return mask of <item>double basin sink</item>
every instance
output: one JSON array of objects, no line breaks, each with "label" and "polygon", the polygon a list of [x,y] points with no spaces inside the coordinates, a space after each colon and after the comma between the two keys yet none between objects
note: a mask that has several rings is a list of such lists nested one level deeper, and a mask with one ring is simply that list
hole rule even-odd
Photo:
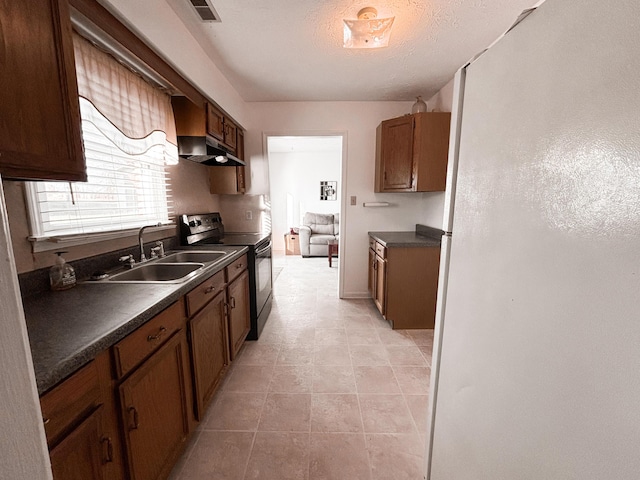
[{"label": "double basin sink", "polygon": [[197,275],[204,269],[221,263],[235,253],[235,251],[179,251],[168,254],[164,257],[148,261],[121,273],[112,276],[105,280],[106,282],[121,283],[182,283]]}]

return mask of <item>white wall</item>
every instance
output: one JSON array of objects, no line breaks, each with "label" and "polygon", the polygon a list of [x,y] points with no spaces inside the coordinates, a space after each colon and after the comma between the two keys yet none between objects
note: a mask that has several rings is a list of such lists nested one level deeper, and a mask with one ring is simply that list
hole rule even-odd
[{"label": "white wall", "polygon": [[[341,152],[271,152],[269,156],[272,219],[274,250],[284,250],[284,234],[288,232],[290,227],[298,227],[305,212],[324,213],[339,213],[341,201]],[[337,201],[320,201],[320,181],[337,181]],[[292,225],[287,224],[287,193],[292,196]]]},{"label": "white wall", "polygon": [[[264,148],[264,134],[307,135],[317,133],[325,135],[346,133],[346,178],[343,187],[343,202],[351,196],[357,196],[357,203],[354,207],[345,202],[345,215],[341,218],[342,238],[341,248],[342,266],[344,270],[344,296],[349,297],[367,296],[368,231],[414,231],[416,223],[424,223],[439,227],[442,223],[442,211],[443,199],[437,198],[438,209],[434,213],[429,210],[429,203],[439,194],[404,194],[374,193],[375,143],[375,131],[380,121],[409,113],[413,102],[256,102],[247,104],[250,121],[247,125],[246,150],[250,158],[252,194],[268,192],[269,169]],[[393,205],[387,208],[365,208],[361,205],[367,201],[386,201]]]}]

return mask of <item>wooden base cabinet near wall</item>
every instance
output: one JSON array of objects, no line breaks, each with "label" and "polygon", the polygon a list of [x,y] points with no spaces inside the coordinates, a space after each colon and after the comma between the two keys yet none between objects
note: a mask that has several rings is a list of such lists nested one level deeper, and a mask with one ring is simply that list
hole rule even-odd
[{"label": "wooden base cabinet near wall", "polygon": [[440,247],[387,247],[370,237],[369,242],[369,293],[382,316],[389,321],[393,329],[427,329],[434,328],[440,252]]}]

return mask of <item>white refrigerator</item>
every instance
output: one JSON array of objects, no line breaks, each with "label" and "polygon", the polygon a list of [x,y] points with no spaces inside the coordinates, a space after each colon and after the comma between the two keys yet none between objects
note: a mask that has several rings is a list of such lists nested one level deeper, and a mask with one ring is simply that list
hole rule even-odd
[{"label": "white refrigerator", "polygon": [[435,337],[425,475],[429,480],[602,479],[628,480],[640,478],[640,168],[640,3],[636,1],[548,0],[457,76],[452,121],[452,152],[446,209],[453,214],[451,224],[445,214],[441,277]]}]

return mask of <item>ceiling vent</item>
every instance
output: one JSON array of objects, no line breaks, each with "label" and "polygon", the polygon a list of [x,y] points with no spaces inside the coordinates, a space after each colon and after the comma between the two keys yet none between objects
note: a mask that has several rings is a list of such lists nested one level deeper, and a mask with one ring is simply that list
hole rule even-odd
[{"label": "ceiling vent", "polygon": [[207,0],[189,0],[192,5],[195,9],[197,13],[202,20],[208,22],[221,22],[220,18],[218,14],[213,7]]}]

